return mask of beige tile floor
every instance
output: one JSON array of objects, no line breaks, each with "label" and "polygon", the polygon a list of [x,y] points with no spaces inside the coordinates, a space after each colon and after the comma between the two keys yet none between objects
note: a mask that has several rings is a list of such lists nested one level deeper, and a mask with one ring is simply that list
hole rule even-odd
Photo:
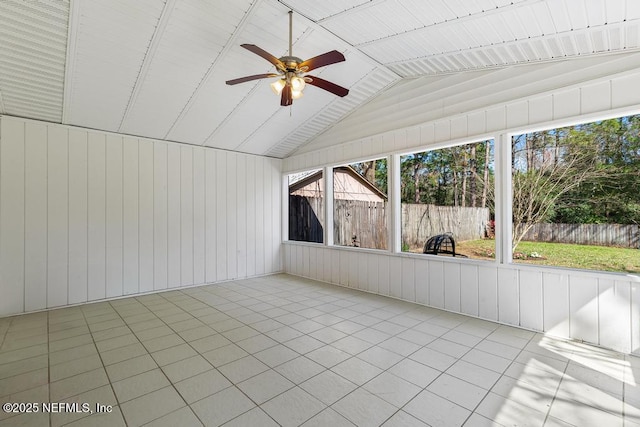
[{"label": "beige tile floor", "polygon": [[0,319],[0,401],[31,403],[64,402],[112,405],[111,413],[42,413],[0,413],[0,425],[173,426],[223,425],[230,426],[475,426],[515,425],[550,426],[640,426],[640,359],[581,344],[551,339],[535,333],[370,294],[282,275],[214,285],[191,288]]}]

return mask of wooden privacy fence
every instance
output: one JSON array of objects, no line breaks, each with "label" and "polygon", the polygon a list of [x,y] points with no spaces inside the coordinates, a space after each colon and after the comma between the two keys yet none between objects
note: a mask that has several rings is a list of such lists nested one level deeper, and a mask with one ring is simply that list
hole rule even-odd
[{"label": "wooden privacy fence", "polygon": [[533,224],[521,240],[527,241],[550,242],[604,246],[612,246],[638,249],[640,246],[640,226],[636,225],[614,224],[565,224],[542,223],[538,224]]},{"label": "wooden privacy fence", "polygon": [[416,204],[402,204],[402,242],[412,248],[422,248],[429,237],[447,232],[451,232],[456,241],[476,240],[486,237],[487,228],[490,218],[489,208],[456,207]]},{"label": "wooden privacy fence", "polygon": [[[422,248],[429,237],[451,231],[455,239],[460,241],[480,239],[486,236],[486,231],[489,220],[489,210],[485,208],[452,207],[418,204],[402,204],[402,242],[412,248]],[[336,199],[334,203],[334,244],[338,245],[382,249],[388,248],[387,217],[387,203]],[[322,242],[324,199],[290,195],[289,200],[289,240]]]},{"label": "wooden privacy fence", "polygon": [[324,221],[322,213],[324,209],[324,199],[293,195],[289,195],[289,240],[323,243],[323,231]]},{"label": "wooden privacy fence", "polygon": [[387,214],[386,203],[382,202],[359,201],[353,200],[343,200],[339,199],[334,201],[334,244],[346,246],[356,246],[365,248],[384,249],[388,248],[387,242],[388,238],[387,234],[386,217]]}]

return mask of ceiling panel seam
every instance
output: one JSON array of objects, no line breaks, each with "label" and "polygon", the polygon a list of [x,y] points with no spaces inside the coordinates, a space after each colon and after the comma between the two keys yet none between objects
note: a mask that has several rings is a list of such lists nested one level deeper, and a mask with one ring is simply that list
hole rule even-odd
[{"label": "ceiling panel seam", "polygon": [[177,0],[167,0],[161,13],[159,20],[144,58],[125,111],[118,127],[118,132],[121,132],[136,102],[139,93],[145,81],[148,72],[169,21]]},{"label": "ceiling panel seam", "polygon": [[65,124],[70,123],[69,113],[70,109],[70,104],[72,97],[72,79],[74,78],[76,50],[79,24],[78,25],[81,14],[80,12],[82,1],[72,1],[70,4],[68,22],[65,68],[64,75],[61,123]]},{"label": "ceiling panel seam", "polygon": [[[389,0],[370,0],[365,3],[359,4],[351,8],[335,14],[327,16],[316,21],[316,23],[321,24],[325,22],[338,17],[342,17],[353,13],[358,12],[364,9],[372,7],[380,3],[387,2]],[[286,5],[283,1],[279,0],[282,3]]]},{"label": "ceiling panel seam", "polygon": [[[218,56],[214,60],[202,79],[192,94],[176,119],[172,124],[164,135],[164,139],[166,140],[176,126],[188,113],[211,77],[212,76],[217,65],[223,61],[246,26],[250,18],[263,0],[255,0],[249,7],[231,35],[227,40]],[[205,145],[210,137],[206,137],[199,145]]]},{"label": "ceiling panel seam", "polygon": [[433,30],[434,28],[441,29],[453,25],[457,25],[466,21],[489,16],[503,13],[512,9],[516,10],[534,4],[543,2],[547,0],[522,0],[519,2],[513,2],[508,5],[491,9],[484,11],[467,15],[453,19],[426,25],[423,27],[390,35],[388,36],[365,42],[356,44],[353,46],[359,48],[364,47],[404,36],[408,34],[413,34]]},{"label": "ceiling panel seam", "polygon": [[[345,47],[357,54],[364,60],[374,67],[383,68],[388,72],[395,75],[396,77],[401,78],[402,76],[396,73],[393,69],[387,68],[386,64],[380,62],[376,59],[358,48],[330,29],[317,23],[308,16],[297,9],[281,0],[277,0],[282,4],[287,7],[298,15],[304,18],[308,21],[308,25],[314,29],[321,29],[335,37],[338,40],[343,43]],[[373,3],[375,0],[371,0]],[[387,0],[380,0],[385,1]]]}]

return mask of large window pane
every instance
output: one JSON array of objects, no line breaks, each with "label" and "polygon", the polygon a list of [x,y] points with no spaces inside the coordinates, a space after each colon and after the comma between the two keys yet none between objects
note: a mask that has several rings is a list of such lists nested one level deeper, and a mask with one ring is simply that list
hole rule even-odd
[{"label": "large window pane", "polygon": [[434,255],[459,256],[480,259],[495,259],[494,221],[494,147],[493,140],[481,142],[441,149],[414,153],[401,157],[402,250],[406,252],[425,253]]},{"label": "large window pane", "polygon": [[640,217],[640,115],[620,118],[524,134],[514,137],[512,142],[513,236],[512,245],[514,262],[633,273],[640,273],[640,235],[638,227]]},{"label": "large window pane", "polygon": [[334,168],[334,245],[381,249],[388,249],[387,216],[387,159],[383,158]]},{"label": "large window pane", "polygon": [[322,169],[288,175],[289,191],[289,240],[323,243],[324,218],[324,182]]}]

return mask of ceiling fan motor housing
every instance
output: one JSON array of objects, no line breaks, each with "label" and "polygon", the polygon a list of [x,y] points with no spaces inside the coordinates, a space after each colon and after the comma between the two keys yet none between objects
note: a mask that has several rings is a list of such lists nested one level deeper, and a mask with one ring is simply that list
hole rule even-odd
[{"label": "ceiling fan motor housing", "polygon": [[293,56],[284,56],[278,59],[285,65],[286,69],[286,71],[291,72],[300,72],[299,68],[298,70],[298,65],[303,62],[303,60],[297,57]]}]

